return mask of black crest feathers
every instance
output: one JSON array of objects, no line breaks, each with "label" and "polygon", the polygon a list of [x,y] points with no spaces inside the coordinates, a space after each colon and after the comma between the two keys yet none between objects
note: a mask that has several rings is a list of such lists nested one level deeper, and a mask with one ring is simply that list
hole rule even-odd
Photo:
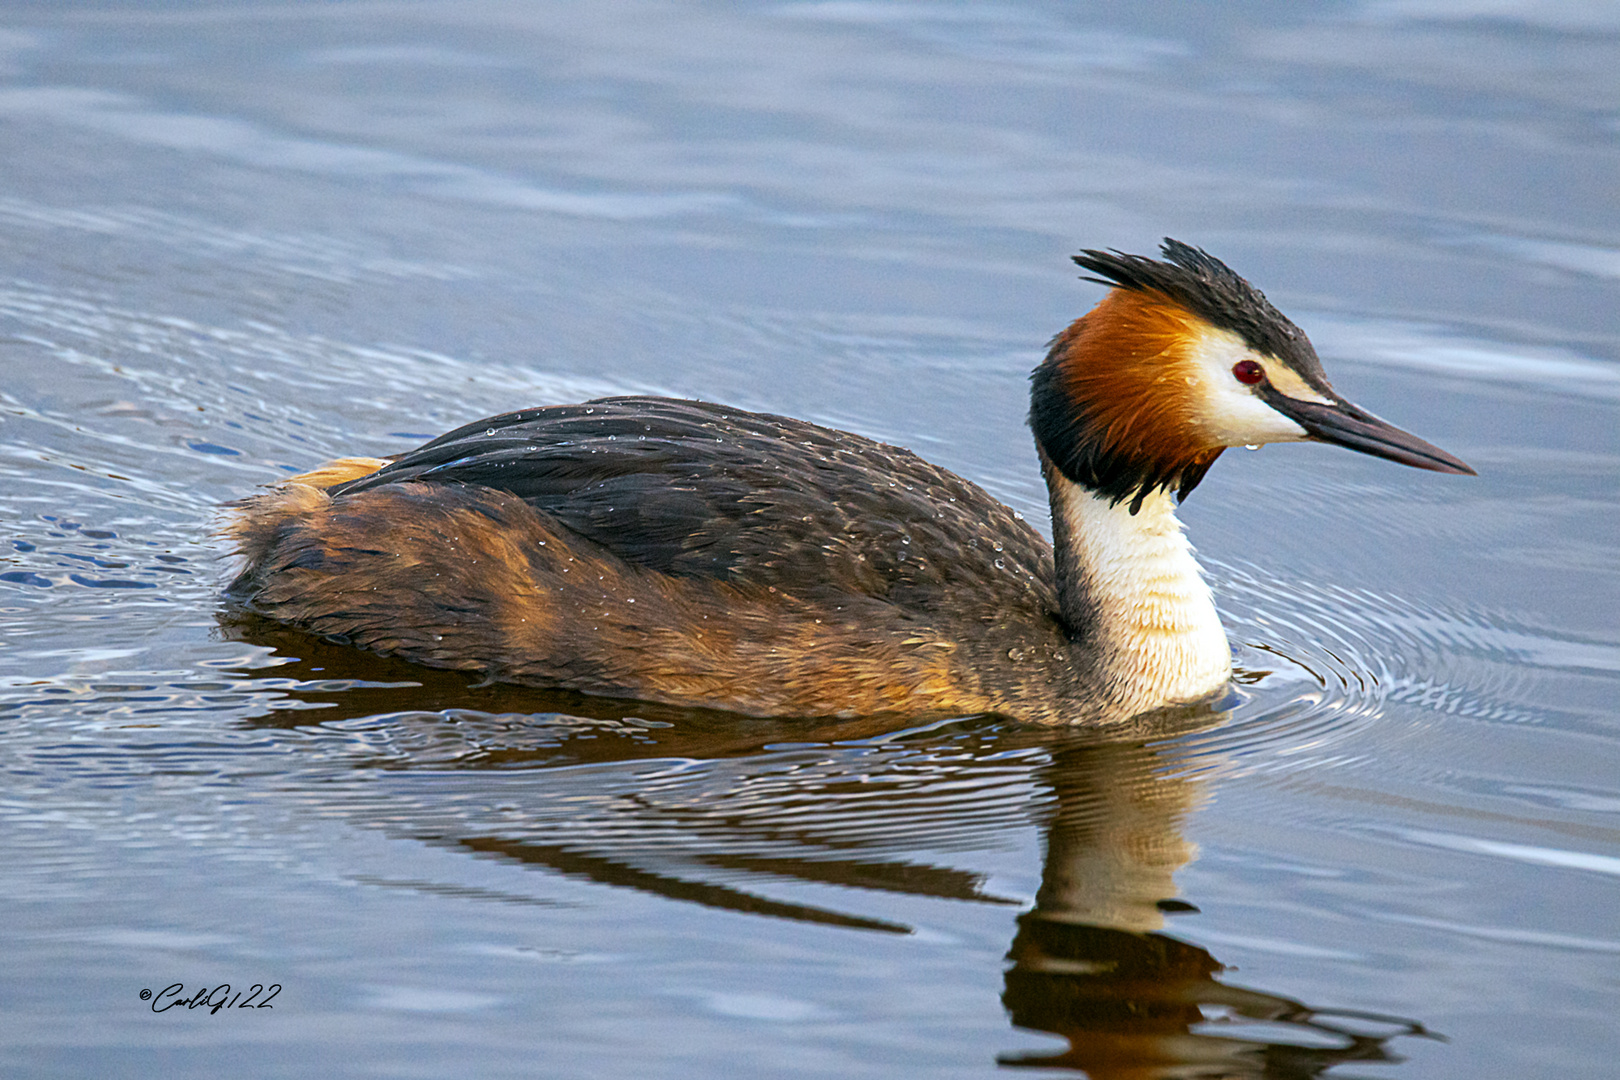
[{"label": "black crest feathers", "polygon": [[1100,276],[1086,276],[1082,279],[1113,287],[1163,294],[1216,327],[1237,333],[1251,348],[1284,361],[1311,385],[1324,392],[1332,392],[1308,336],[1268,301],[1265,295],[1221,261],[1201,249],[1166,236],[1160,248],[1166,262],[1112,250],[1085,250],[1072,258],[1077,265]]}]

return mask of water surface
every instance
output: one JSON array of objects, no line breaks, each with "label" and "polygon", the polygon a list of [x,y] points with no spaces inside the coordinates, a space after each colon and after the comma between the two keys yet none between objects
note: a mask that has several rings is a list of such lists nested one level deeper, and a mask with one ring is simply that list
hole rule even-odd
[{"label": "water surface", "polygon": [[[1603,1076],[1620,1053],[1620,624],[1620,229],[1620,21],[1604,6],[1396,1],[1324,5],[530,4],[483,2],[159,5],[85,1],[0,8],[0,764],[0,1067],[7,1075],[982,1076],[1037,1062],[1075,1075]],[[971,718],[916,728],[860,722],[818,728],[491,687],[380,660],[231,615],[220,603],[219,505],[334,455],[392,453],[483,414],[610,393],[662,391],[791,414],[901,443],[979,482],[1037,523],[1046,511],[1024,416],[1028,375],[1049,337],[1099,297],[1066,261],[1081,246],[1147,252],[1166,234],[1207,247],[1249,277],[1311,334],[1340,391],[1475,464],[1479,479],[1437,477],[1321,446],[1228,453],[1184,508],[1238,652],[1240,699],[1215,722],[1113,742]],[[270,1010],[152,1009],[139,994],[278,983]]]}]

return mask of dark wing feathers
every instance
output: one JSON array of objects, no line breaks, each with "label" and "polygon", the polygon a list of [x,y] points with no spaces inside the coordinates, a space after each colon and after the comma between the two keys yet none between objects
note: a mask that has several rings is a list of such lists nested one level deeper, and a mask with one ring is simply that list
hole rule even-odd
[{"label": "dark wing feathers", "polygon": [[694,401],[629,397],[514,412],[469,424],[402,456],[378,472],[329,489],[334,497],[404,480],[473,485],[508,491],[629,562],[674,575],[775,586],[800,594],[851,592],[905,602],[947,589],[1011,591],[1045,606],[1048,548],[1033,530],[980,488],[903,450],[810,423]]}]

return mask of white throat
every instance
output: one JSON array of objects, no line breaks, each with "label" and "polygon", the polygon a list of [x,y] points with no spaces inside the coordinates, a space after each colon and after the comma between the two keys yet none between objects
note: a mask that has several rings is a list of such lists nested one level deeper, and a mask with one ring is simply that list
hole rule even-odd
[{"label": "white throat", "polygon": [[1231,652],[1210,592],[1177,517],[1170,493],[1158,489],[1143,499],[1137,514],[1130,514],[1130,499],[1113,504],[1074,484],[1053,468],[1049,473],[1055,533],[1067,539],[1068,555],[1059,557],[1058,572],[1079,578],[1065,592],[1065,605],[1081,609],[1064,613],[1092,653],[1100,686],[1114,708],[1128,715],[1167,705],[1197,701],[1219,691],[1230,678]]}]

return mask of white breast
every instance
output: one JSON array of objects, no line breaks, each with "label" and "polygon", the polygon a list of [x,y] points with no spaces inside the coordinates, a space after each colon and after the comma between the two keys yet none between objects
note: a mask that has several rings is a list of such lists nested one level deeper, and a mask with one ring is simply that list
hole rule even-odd
[{"label": "white breast", "polygon": [[1096,647],[1103,671],[1105,691],[1128,713],[1199,700],[1219,691],[1230,678],[1231,652],[1210,592],[1176,515],[1171,495],[1161,489],[1144,498],[1137,514],[1130,514],[1130,499],[1113,505],[1054,474],[1054,510],[1063,515],[1069,527],[1095,622],[1086,637]]}]

